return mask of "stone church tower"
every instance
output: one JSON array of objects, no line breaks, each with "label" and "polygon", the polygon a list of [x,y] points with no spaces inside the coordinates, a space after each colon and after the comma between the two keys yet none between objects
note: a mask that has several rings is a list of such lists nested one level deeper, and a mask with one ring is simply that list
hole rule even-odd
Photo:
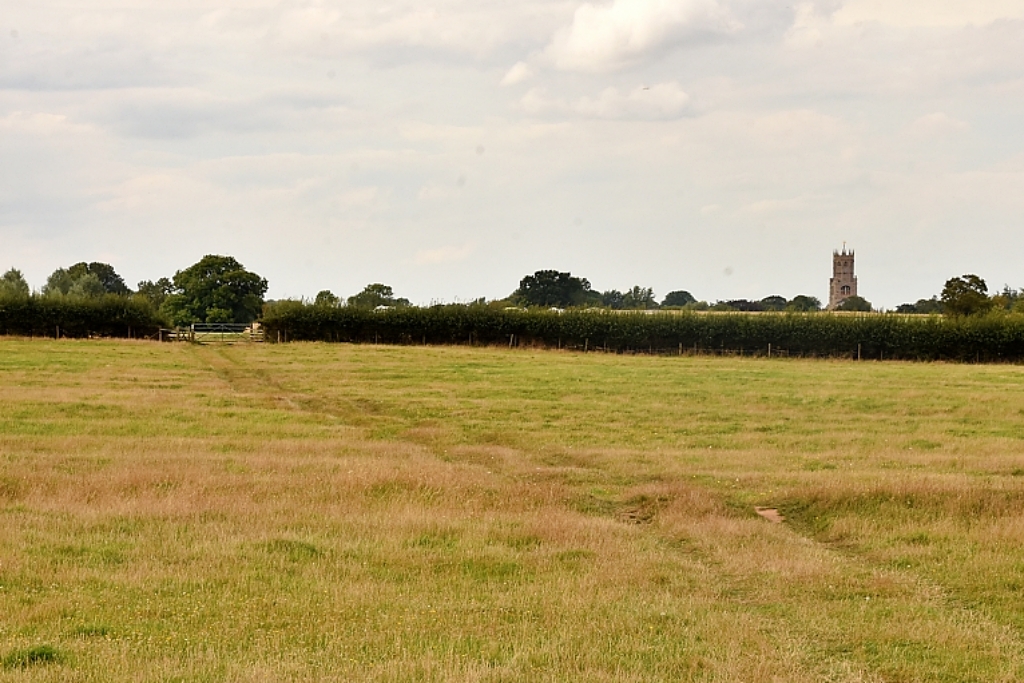
[{"label": "stone church tower", "polygon": [[857,296],[857,279],[854,274],[854,253],[852,249],[848,252],[844,243],[842,251],[833,251],[833,275],[830,281],[830,289],[828,310],[834,310],[846,299],[853,296]]}]

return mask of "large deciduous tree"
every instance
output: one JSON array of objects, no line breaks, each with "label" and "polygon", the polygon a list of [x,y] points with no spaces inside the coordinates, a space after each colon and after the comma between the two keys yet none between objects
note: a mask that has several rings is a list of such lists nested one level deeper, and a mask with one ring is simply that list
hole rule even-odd
[{"label": "large deciduous tree", "polygon": [[110,264],[98,262],[79,262],[68,268],[68,273],[76,282],[90,275],[94,276],[101,285],[104,293],[126,296],[131,293],[123,279]]},{"label": "large deciduous tree", "polygon": [[592,289],[588,280],[584,278],[573,277],[570,272],[561,272],[554,270],[541,270],[525,277],[521,281],[519,287],[513,295],[520,303],[535,306],[560,307],[561,308],[584,305],[588,300],[588,295]]},{"label": "large deciduous tree", "polygon": [[393,287],[380,283],[374,283],[368,285],[359,293],[348,298],[347,301],[348,305],[361,308],[376,308],[382,306],[388,307],[393,306],[407,306],[411,304],[407,299],[394,297]]},{"label": "large deciduous tree", "polygon": [[636,285],[624,293],[623,300],[624,308],[634,310],[641,310],[654,309],[658,307],[654,293],[652,288],[646,288]]},{"label": "large deciduous tree", "polygon": [[664,307],[685,306],[696,302],[695,297],[689,292],[685,290],[677,290],[668,293],[665,297],[661,304]]},{"label": "large deciduous tree", "polygon": [[787,305],[786,310],[793,312],[812,312],[821,310],[821,301],[816,297],[805,295],[796,295]]},{"label": "large deciduous tree", "polygon": [[987,285],[983,279],[973,274],[966,274],[961,277],[950,278],[945,284],[940,297],[944,312],[949,315],[960,316],[974,315],[986,312],[992,308],[993,303],[987,294]]},{"label": "large deciduous tree", "polygon": [[147,280],[139,282],[137,287],[136,296],[147,300],[156,308],[160,308],[166,299],[174,290],[174,286],[170,279],[166,278],[160,278],[155,282]]},{"label": "large deciduous tree", "polygon": [[615,310],[623,309],[625,306],[625,298],[623,293],[618,290],[608,290],[600,294],[601,300],[601,305],[608,308]]},{"label": "large deciduous tree", "polygon": [[262,311],[263,297],[268,287],[267,280],[255,273],[249,271],[232,256],[207,255],[194,265],[175,274],[172,281],[173,289],[163,302],[163,309],[175,324],[181,325],[199,322],[224,322],[247,323],[256,319]]},{"label": "large deciduous tree", "polygon": [[59,268],[52,272],[48,277],[46,282],[42,288],[42,294],[45,296],[60,296],[67,295],[69,291],[74,284],[74,279],[66,268]]},{"label": "large deciduous tree", "polygon": [[108,293],[99,277],[93,273],[85,273],[75,278],[67,294],[71,297],[80,298],[98,298],[103,296]]},{"label": "large deciduous tree", "polygon": [[788,302],[786,298],[779,295],[773,295],[763,298],[760,302],[764,311],[783,311],[788,306]]},{"label": "large deciduous tree", "polygon": [[850,296],[843,300],[836,308],[835,310],[851,312],[869,312],[873,309],[871,303],[865,299],[859,296]]},{"label": "large deciduous tree", "polygon": [[928,314],[943,313],[942,303],[934,296],[930,299],[920,299],[915,303],[907,303],[899,305],[895,309],[897,313],[906,314]]},{"label": "large deciduous tree", "polygon": [[313,303],[315,306],[326,307],[335,307],[339,306],[341,302],[338,296],[334,295],[330,290],[321,290],[317,294]]},{"label": "large deciduous tree", "polygon": [[0,298],[15,299],[22,299],[27,298],[30,294],[30,288],[21,271],[14,268],[11,268],[0,277]]},{"label": "large deciduous tree", "polygon": [[60,267],[50,275],[42,290],[44,295],[49,296],[97,297],[107,294],[126,296],[132,293],[123,279],[110,264],[98,262],[79,262],[66,269]]}]

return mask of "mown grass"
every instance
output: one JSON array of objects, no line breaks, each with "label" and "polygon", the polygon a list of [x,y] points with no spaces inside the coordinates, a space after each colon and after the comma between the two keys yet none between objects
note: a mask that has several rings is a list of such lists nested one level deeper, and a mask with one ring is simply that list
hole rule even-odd
[{"label": "mown grass", "polygon": [[[1024,367],[624,356],[488,349],[301,344],[223,347],[121,342],[0,341],[0,681],[254,680],[665,681],[1011,681],[1024,679],[1024,604]],[[754,506],[777,507],[788,519],[778,526],[755,515]]]}]

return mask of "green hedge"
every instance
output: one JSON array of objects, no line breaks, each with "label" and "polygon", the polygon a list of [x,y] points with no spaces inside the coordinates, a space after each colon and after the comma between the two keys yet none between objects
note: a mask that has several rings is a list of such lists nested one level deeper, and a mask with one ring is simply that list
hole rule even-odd
[{"label": "green hedge", "polygon": [[315,341],[404,344],[510,344],[628,352],[698,352],[767,354],[769,344],[777,355],[880,358],[885,359],[983,361],[1024,361],[1024,316],[996,316],[977,318],[951,318],[887,314],[773,313],[620,313],[585,311],[528,311],[492,309],[481,306],[447,306],[394,308],[378,311],[346,307],[335,308],[286,302],[268,308],[263,321],[267,341]]},{"label": "green hedge", "polygon": [[0,298],[0,335],[13,335],[55,337],[59,331],[61,337],[83,338],[92,336],[113,337],[141,337],[154,336],[165,322],[148,302],[114,295],[109,295],[93,299],[33,296],[27,298],[9,299]]}]

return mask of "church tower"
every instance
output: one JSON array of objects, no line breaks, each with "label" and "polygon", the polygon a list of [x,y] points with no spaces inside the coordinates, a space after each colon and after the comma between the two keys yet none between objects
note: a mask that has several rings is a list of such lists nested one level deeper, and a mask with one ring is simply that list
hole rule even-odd
[{"label": "church tower", "polygon": [[828,310],[834,310],[846,299],[853,296],[857,296],[857,279],[854,274],[854,250],[847,251],[844,243],[842,251],[833,251],[833,275],[830,281],[830,289]]}]

